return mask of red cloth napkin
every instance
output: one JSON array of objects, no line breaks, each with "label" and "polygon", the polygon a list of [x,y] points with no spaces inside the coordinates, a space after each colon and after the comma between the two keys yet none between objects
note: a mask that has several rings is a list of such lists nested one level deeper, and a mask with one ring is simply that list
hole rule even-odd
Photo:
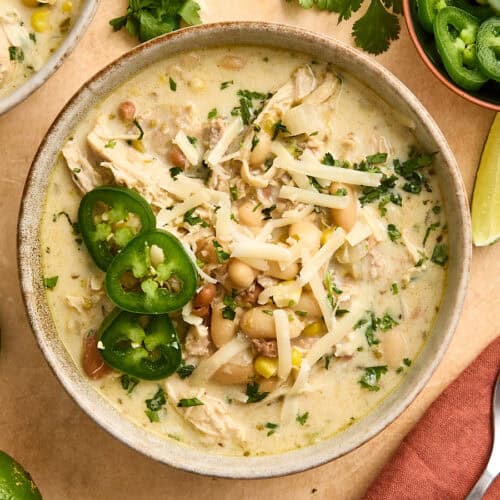
[{"label": "red cloth napkin", "polygon": [[[417,425],[404,440],[401,446],[366,494],[365,500],[463,500],[472,488],[480,476],[487,463],[492,443],[492,397],[498,371],[500,367],[500,338],[497,338],[443,393],[430,407]],[[500,477],[497,477],[485,496],[485,500],[500,499]]]}]

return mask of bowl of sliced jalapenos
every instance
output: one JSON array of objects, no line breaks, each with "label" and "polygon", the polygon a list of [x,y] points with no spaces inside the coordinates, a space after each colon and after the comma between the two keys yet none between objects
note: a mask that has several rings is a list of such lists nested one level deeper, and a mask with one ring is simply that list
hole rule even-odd
[{"label": "bowl of sliced jalapenos", "polygon": [[500,112],[500,0],[403,0],[405,18],[410,35],[421,58],[437,78],[457,94],[473,103]]}]

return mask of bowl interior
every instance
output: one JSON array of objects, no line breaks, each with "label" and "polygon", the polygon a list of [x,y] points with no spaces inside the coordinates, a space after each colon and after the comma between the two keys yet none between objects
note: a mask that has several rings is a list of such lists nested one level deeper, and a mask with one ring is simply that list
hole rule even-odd
[{"label": "bowl interior", "polygon": [[[18,254],[21,285],[29,319],[39,344],[52,369],[68,392],[93,419],[117,438],[150,457],[185,470],[224,477],[241,478],[271,477],[305,470],[343,455],[370,439],[395,419],[410,403],[427,382],[443,355],[457,325],[467,286],[471,254],[470,221],[466,196],[456,162],[443,136],[430,116],[410,91],[386,70],[363,54],[330,38],[292,27],[262,23],[223,23],[185,29],[141,45],[108,67],[84,85],[57,118],[40,147],[29,174],[23,198],[18,229]],[[228,46],[233,44],[260,45],[303,52],[333,63],[340,69],[351,73],[370,87],[415,125],[414,133],[425,149],[440,152],[436,157],[436,173],[440,181],[446,212],[448,216],[450,255],[447,289],[432,333],[418,358],[402,383],[371,413],[338,436],[311,446],[276,456],[249,457],[217,456],[160,438],[131,423],[109,404],[83,377],[66,350],[55,329],[46,301],[43,285],[38,235],[49,178],[60,150],[68,136],[90,107],[102,100],[107,94],[138,71],[173,54],[202,47]],[[335,401],[328,399],[328,403],[334,412]]]},{"label": "bowl interior", "polygon": [[0,115],[8,111],[23,101],[45,83],[56,70],[60,67],[64,60],[72,51],[76,46],[82,37],[94,16],[98,6],[99,0],[86,0],[81,7],[79,15],[74,25],[61,44],[39,70],[35,73],[20,86],[15,89],[12,93],[0,98]]},{"label": "bowl interior", "polygon": [[473,92],[464,90],[459,88],[448,75],[435,46],[433,35],[423,29],[419,21],[417,11],[417,4],[416,0],[408,0],[408,12],[406,16],[408,21],[412,24],[417,40],[429,61],[440,74],[445,79],[449,82],[449,86],[460,94],[467,94],[483,102],[492,105],[497,106],[500,111],[500,83],[490,80],[478,91]]}]

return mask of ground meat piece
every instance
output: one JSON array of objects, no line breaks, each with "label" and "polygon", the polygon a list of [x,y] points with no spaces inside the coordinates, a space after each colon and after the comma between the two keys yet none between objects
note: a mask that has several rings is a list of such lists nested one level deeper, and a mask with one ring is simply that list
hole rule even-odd
[{"label": "ground meat piece", "polygon": [[225,126],[224,120],[221,118],[211,119],[203,128],[202,135],[203,141],[205,146],[211,149],[216,145],[222,136]]},{"label": "ground meat piece", "polygon": [[269,340],[256,338],[252,338],[251,341],[257,353],[263,356],[268,357],[275,358],[278,356],[277,349],[277,340]]}]

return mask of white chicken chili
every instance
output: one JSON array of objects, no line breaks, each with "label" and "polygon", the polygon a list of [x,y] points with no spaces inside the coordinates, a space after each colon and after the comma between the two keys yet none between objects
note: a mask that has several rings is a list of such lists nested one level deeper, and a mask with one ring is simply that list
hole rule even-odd
[{"label": "white chicken chili", "polygon": [[66,36],[79,12],[81,0],[2,0],[0,7],[0,97],[11,93],[44,65]]},{"label": "white chicken chili", "polygon": [[[97,391],[127,418],[151,432],[212,453],[244,456],[280,453],[330,438],[366,415],[399,384],[415,360],[432,328],[444,290],[448,257],[446,220],[431,153],[422,151],[412,132],[412,123],[351,76],[305,55],[260,47],[228,47],[180,54],[144,69],[89,112],[66,142],[51,178],[41,230],[45,287],[55,326],[72,357]],[[194,290],[180,300],[192,278]],[[162,293],[174,301],[160,305]],[[135,209],[123,200],[134,197]],[[100,200],[87,211],[91,198]]]}]

